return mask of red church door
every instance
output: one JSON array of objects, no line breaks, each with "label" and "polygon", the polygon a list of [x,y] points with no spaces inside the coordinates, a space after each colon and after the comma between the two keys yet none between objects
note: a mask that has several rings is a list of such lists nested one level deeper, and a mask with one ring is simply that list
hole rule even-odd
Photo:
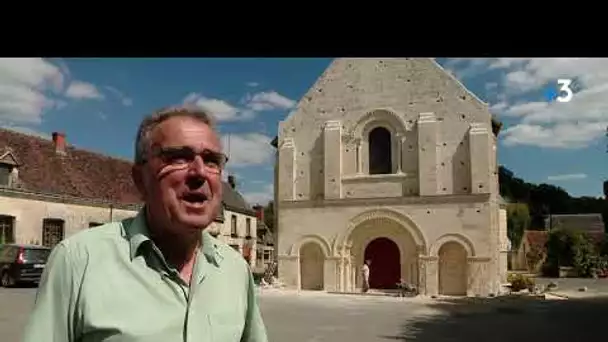
[{"label": "red church door", "polygon": [[364,256],[364,260],[371,260],[370,271],[370,288],[375,289],[395,289],[401,278],[400,252],[396,243],[387,238],[377,238],[370,242],[365,249]]}]

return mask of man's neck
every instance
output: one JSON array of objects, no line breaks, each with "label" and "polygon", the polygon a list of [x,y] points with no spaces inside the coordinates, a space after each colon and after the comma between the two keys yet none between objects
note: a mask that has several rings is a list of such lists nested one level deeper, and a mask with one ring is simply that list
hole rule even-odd
[{"label": "man's neck", "polygon": [[180,273],[185,272],[190,272],[196,258],[198,249],[202,244],[202,235],[198,232],[189,232],[185,234],[177,234],[152,223],[153,222],[160,222],[157,220],[152,220],[148,219],[148,225],[151,239],[160,250],[168,263],[176,268]]}]

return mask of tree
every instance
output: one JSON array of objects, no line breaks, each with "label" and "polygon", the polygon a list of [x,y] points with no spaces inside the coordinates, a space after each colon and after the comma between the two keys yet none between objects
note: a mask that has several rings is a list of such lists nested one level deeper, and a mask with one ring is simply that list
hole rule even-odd
[{"label": "tree", "polygon": [[511,203],[507,205],[507,234],[509,238],[513,247],[516,247],[520,245],[521,241],[524,231],[528,229],[530,225],[531,220],[528,205],[524,203]]},{"label": "tree", "polygon": [[269,229],[269,230],[274,231],[274,203],[273,201],[269,201],[269,202],[264,208],[264,222]]}]

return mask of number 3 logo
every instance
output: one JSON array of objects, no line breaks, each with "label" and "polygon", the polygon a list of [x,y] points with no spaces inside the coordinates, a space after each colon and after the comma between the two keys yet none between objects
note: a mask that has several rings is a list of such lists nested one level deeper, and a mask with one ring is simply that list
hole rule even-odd
[{"label": "number 3 logo", "polygon": [[570,102],[573,96],[573,92],[570,86],[572,84],[572,80],[568,79],[558,79],[557,83],[562,86],[559,88],[561,94],[556,99],[557,101],[562,102]]}]

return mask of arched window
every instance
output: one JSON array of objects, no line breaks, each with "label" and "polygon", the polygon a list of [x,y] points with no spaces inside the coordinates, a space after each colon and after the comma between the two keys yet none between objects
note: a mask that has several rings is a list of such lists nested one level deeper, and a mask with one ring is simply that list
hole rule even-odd
[{"label": "arched window", "polygon": [[369,174],[389,174],[392,172],[391,134],[386,128],[380,127],[376,127],[369,134]]}]

